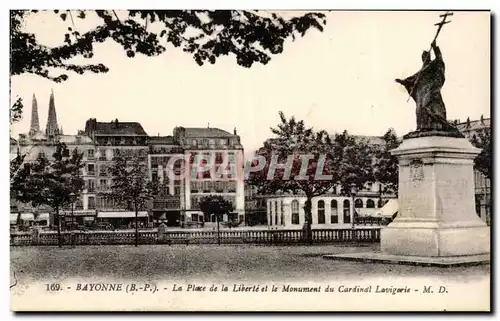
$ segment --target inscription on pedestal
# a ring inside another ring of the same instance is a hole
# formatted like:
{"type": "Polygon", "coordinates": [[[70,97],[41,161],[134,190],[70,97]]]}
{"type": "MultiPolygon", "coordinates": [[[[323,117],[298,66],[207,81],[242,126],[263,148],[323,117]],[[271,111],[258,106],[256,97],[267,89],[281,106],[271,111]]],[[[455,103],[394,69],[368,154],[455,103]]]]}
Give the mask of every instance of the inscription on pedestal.
{"type": "Polygon", "coordinates": [[[422,181],[423,181],[424,177],[423,165],[423,161],[420,159],[414,159],[412,160],[411,160],[409,165],[410,167],[410,181],[414,183],[418,183],[422,181]]]}

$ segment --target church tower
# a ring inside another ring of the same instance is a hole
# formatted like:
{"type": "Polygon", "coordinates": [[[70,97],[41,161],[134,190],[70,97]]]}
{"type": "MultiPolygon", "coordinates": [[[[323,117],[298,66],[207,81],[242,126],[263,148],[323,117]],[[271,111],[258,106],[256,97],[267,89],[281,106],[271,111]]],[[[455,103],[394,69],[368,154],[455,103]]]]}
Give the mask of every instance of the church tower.
{"type": "Polygon", "coordinates": [[[29,136],[31,137],[35,135],[40,131],[39,122],[38,110],[37,106],[37,102],[35,94],[33,94],[32,105],[31,123],[30,124],[29,136]]]}
{"type": "Polygon", "coordinates": [[[58,135],[59,135],[59,128],[57,122],[56,110],[55,109],[54,94],[53,90],[52,90],[49,103],[48,120],[47,118],[46,135],[48,137],[54,137],[58,135]]]}

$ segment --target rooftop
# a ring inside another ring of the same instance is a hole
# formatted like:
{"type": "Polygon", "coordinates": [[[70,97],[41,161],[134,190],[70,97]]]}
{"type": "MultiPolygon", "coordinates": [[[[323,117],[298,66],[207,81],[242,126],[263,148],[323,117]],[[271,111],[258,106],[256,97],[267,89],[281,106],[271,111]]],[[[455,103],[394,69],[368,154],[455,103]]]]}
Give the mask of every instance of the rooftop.
{"type": "Polygon", "coordinates": [[[187,127],[189,128],[185,128],[185,137],[188,138],[193,138],[210,137],[214,138],[223,137],[234,137],[235,135],[221,129],[217,128],[195,128],[191,127],[191,128],[187,127]]]}
{"type": "Polygon", "coordinates": [[[141,124],[137,122],[121,122],[117,119],[113,121],[109,122],[97,122],[95,118],[93,119],[89,119],[86,123],[85,131],[88,133],[91,131],[96,135],[106,135],[139,136],[147,136],[147,134],[144,130],[141,124]]]}
{"type": "Polygon", "coordinates": [[[160,144],[171,145],[175,145],[174,139],[173,136],[152,136],[149,138],[149,142],[152,144],[160,144]]]}
{"type": "Polygon", "coordinates": [[[490,128],[491,126],[491,119],[489,118],[485,118],[483,119],[466,122],[463,122],[456,124],[457,128],[461,131],[474,131],[479,130],[485,128],[490,128]]]}

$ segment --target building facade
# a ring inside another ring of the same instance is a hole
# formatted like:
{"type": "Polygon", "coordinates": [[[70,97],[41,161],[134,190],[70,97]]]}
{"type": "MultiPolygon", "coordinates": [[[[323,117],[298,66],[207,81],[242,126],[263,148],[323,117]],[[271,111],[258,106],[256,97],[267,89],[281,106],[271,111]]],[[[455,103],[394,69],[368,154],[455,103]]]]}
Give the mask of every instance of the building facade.
{"type": "MultiPolygon", "coordinates": [[[[83,154],[83,166],[81,173],[85,183],[80,195],[75,196],[75,203],[61,210],[61,217],[77,225],[91,225],[95,223],[109,224],[116,228],[125,228],[134,225],[135,213],[129,204],[118,204],[104,195],[111,191],[113,177],[110,169],[117,156],[138,158],[144,166],[147,179],[158,184],[157,194],[139,213],[140,226],[156,226],[162,222],[170,226],[188,227],[211,226],[215,222],[215,217],[205,217],[199,207],[199,201],[205,195],[221,195],[233,204],[235,210],[224,218],[225,222],[244,224],[245,220],[243,166],[243,150],[239,136],[217,128],[192,128],[176,127],[172,136],[148,136],[140,123],[119,121],[101,122],[94,118],[87,120],[84,129],[76,135],[64,135],[57,121],[54,95],[52,91],[49,102],[47,125],[44,131],[40,129],[38,115],[38,102],[33,95],[31,127],[28,134],[20,134],[18,140],[10,139],[10,160],[14,159],[18,154],[24,155],[26,161],[31,162],[42,156],[51,159],[58,143],[65,143],[70,151],[76,150],[83,154]],[[222,175],[218,175],[219,169],[223,169],[222,175]],[[210,170],[202,167],[211,165],[210,170]]],[[[29,204],[21,204],[11,200],[11,214],[21,213],[26,217],[42,212],[44,217],[54,212],[51,208],[44,206],[34,208],[29,204]]]]}
{"type": "MultiPolygon", "coordinates": [[[[390,199],[394,199],[395,195],[382,195],[380,192],[380,183],[374,183],[372,184],[367,184],[364,189],[353,196],[346,196],[341,194],[340,187],[336,187],[324,195],[312,198],[312,228],[317,229],[336,228],[347,224],[352,225],[354,220],[358,217],[376,217],[382,208],[390,199]]],[[[267,196],[267,223],[269,228],[274,229],[301,229],[305,222],[305,215],[304,206],[306,201],[306,197],[302,195],[295,195],[284,194],[280,195],[267,196]]]]}
{"type": "MultiPolygon", "coordinates": [[[[482,173],[475,169],[474,173],[476,214],[487,223],[490,224],[492,210],[491,206],[492,202],[491,195],[491,180],[482,173]]],[[[456,120],[455,124],[459,130],[463,133],[465,137],[472,141],[476,140],[480,140],[482,132],[491,129],[491,118],[485,118],[481,115],[480,119],[471,121],[469,118],[464,122],[460,122],[460,120],[456,120]]]]}
{"type": "MultiPolygon", "coordinates": [[[[135,211],[130,204],[119,204],[112,199],[105,197],[105,194],[111,192],[113,176],[110,170],[114,163],[115,158],[121,156],[135,158],[147,169],[148,145],[148,137],[141,124],[134,122],[122,122],[117,119],[109,122],[98,122],[94,117],[86,121],[84,133],[93,141],[93,146],[84,153],[86,181],[84,193],[88,193],[88,208],[97,211],[97,221],[109,223],[115,228],[131,228],[135,223],[135,211]]],[[[145,227],[149,224],[148,212],[146,207],[139,209],[138,218],[140,226],[145,227]]]]}

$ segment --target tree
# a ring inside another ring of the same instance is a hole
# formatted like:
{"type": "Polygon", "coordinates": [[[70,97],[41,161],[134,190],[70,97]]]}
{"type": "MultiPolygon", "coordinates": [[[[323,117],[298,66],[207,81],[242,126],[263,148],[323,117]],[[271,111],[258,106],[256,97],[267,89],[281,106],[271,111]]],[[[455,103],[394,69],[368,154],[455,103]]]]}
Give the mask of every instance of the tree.
{"type": "Polygon", "coordinates": [[[201,211],[203,212],[205,217],[203,221],[208,221],[211,214],[215,215],[217,222],[218,243],[220,246],[220,222],[223,218],[223,214],[228,214],[235,209],[234,208],[231,202],[225,199],[219,195],[209,195],[201,198],[199,202],[199,206],[201,211]]]}
{"type": "Polygon", "coordinates": [[[147,206],[147,201],[152,199],[154,194],[154,189],[151,183],[147,179],[146,165],[143,160],[136,156],[116,156],[114,164],[110,169],[113,179],[113,181],[110,192],[101,193],[100,197],[111,199],[118,203],[132,208],[135,212],[135,246],[138,246],[139,239],[138,224],[138,211],[147,206]]]}
{"type": "MultiPolygon", "coordinates": [[[[168,182],[165,181],[161,182],[157,180],[153,180],[149,185],[150,189],[151,189],[151,193],[153,200],[158,198],[160,199],[168,197],[167,192],[169,186],[168,182]]],[[[159,223],[160,216],[162,215],[160,211],[160,213],[153,211],[152,216],[153,222],[156,220],[157,223],[159,223]]]]}
{"type": "MultiPolygon", "coordinates": [[[[474,160],[474,169],[480,172],[489,180],[491,180],[492,174],[492,156],[491,133],[491,128],[485,128],[479,131],[478,131],[477,135],[473,135],[470,140],[472,144],[476,147],[481,149],[480,153],[474,160]]],[[[490,196],[487,200],[489,209],[486,213],[491,213],[492,203],[492,197],[490,196]]],[[[487,223],[489,224],[490,217],[487,217],[487,223]]]]}
{"type": "MultiPolygon", "coordinates": [[[[79,153],[77,149],[74,149],[71,154],[64,143],[57,143],[56,150],[53,155],[53,159],[49,160],[43,156],[39,157],[36,161],[23,163],[20,168],[11,179],[11,192],[16,200],[25,203],[30,203],[36,207],[40,205],[47,205],[55,210],[55,217],[57,222],[58,242],[58,246],[62,245],[61,233],[60,210],[63,206],[71,204],[74,200],[71,194],[79,194],[83,188],[84,182],[80,174],[80,170],[84,165],[82,162],[83,153],[79,153]]],[[[14,164],[13,168],[23,160],[17,160],[14,164]]]]}
{"type": "Polygon", "coordinates": [[[399,172],[398,161],[397,157],[391,154],[391,150],[396,149],[400,145],[400,141],[398,138],[394,129],[390,128],[383,136],[384,144],[375,152],[376,158],[374,169],[375,180],[383,184],[383,188],[382,192],[387,193],[392,193],[397,194],[398,192],[399,172]]]}
{"type": "Polygon", "coordinates": [[[266,64],[270,61],[270,57],[283,52],[285,41],[290,38],[294,40],[297,35],[304,36],[307,31],[313,27],[321,31],[326,23],[325,16],[320,13],[309,13],[288,19],[281,17],[277,14],[256,11],[198,10],[129,10],[117,12],[113,10],[77,11],[63,10],[54,10],[52,14],[68,23],[68,31],[64,36],[64,43],[52,48],[47,47],[39,42],[36,35],[23,30],[24,22],[30,15],[37,14],[39,10],[10,10],[11,33],[10,38],[10,70],[11,76],[27,73],[32,73],[57,82],[65,81],[69,76],[65,73],[54,75],[54,69],[82,74],[86,72],[103,73],[109,71],[106,66],[100,63],[78,64],[71,60],[76,57],[93,58],[95,44],[110,40],[119,44],[131,59],[138,53],[148,56],[158,56],[167,50],[164,44],[169,43],[191,55],[200,66],[207,62],[214,64],[217,58],[231,54],[235,56],[238,64],[244,67],[251,67],[255,62],[266,64]],[[78,31],[78,19],[86,19],[90,14],[98,21],[95,27],[85,32],[78,31]]]}
{"type": "Polygon", "coordinates": [[[471,143],[476,147],[481,149],[480,154],[475,158],[474,163],[474,168],[484,174],[486,178],[491,179],[492,173],[492,156],[491,133],[491,128],[485,128],[485,129],[478,131],[477,135],[473,135],[471,139],[471,143]]]}
{"type": "Polygon", "coordinates": [[[256,186],[259,193],[272,194],[279,192],[296,194],[301,193],[307,198],[304,206],[305,218],[305,239],[312,243],[312,233],[311,229],[312,217],[312,198],[323,195],[338,185],[341,185],[343,190],[351,190],[346,187],[353,185],[361,187],[368,181],[372,179],[371,170],[371,159],[368,154],[368,148],[361,142],[357,142],[354,138],[349,136],[346,131],[342,134],[338,135],[332,140],[326,131],[322,130],[316,131],[312,128],[307,128],[302,120],[298,121],[293,117],[288,120],[282,112],[279,113],[281,121],[276,128],[270,128],[276,137],[268,140],[264,144],[256,153],[260,161],[265,161],[265,166],[260,170],[252,173],[247,183],[252,186],[256,186]],[[290,164],[289,168],[273,168],[273,163],[290,164]]]}

